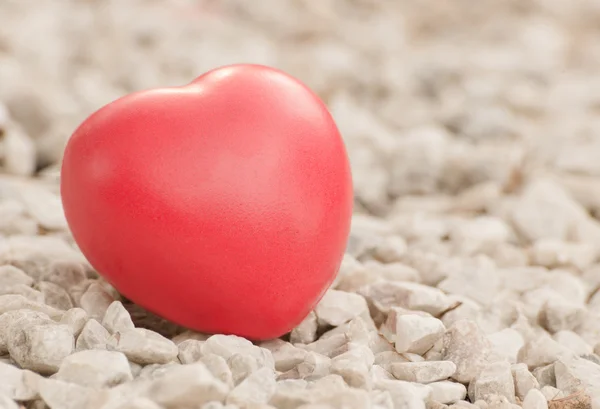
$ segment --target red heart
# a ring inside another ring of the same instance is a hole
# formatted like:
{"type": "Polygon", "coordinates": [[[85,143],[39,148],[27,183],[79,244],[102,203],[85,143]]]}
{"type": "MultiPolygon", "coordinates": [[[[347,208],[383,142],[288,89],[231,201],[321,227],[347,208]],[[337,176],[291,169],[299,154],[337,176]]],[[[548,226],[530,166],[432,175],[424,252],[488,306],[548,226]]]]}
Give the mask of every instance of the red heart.
{"type": "Polygon", "coordinates": [[[66,217],[76,242],[91,264],[128,299],[174,322],[198,331],[241,335],[253,339],[270,339],[288,332],[310,312],[335,277],[348,239],[353,197],[351,175],[343,140],[326,106],[305,85],[278,70],[258,65],[234,65],[210,71],[186,86],[145,91],[126,96],[96,111],[75,131],[66,148],[62,168],[61,191],[66,217]]]}

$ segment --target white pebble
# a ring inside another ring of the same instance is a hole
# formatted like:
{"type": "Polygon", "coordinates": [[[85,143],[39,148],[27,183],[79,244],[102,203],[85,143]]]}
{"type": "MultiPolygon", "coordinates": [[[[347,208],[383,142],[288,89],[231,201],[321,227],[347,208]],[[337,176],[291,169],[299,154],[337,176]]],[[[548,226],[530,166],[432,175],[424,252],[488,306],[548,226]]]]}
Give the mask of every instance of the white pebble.
{"type": "Polygon", "coordinates": [[[86,387],[71,383],[53,379],[43,379],[40,383],[40,395],[42,399],[50,408],[71,409],[79,409],[89,407],[93,407],[97,402],[101,402],[107,398],[107,391],[99,391],[93,388],[86,387]]]}
{"type": "Polygon", "coordinates": [[[128,359],[135,363],[144,364],[158,363],[163,364],[176,360],[179,352],[177,347],[172,341],[153,331],[141,328],[136,328],[131,330],[114,333],[107,341],[107,348],[113,350],[124,353],[128,359]]]}
{"type": "Polygon", "coordinates": [[[489,395],[494,394],[505,397],[511,403],[515,403],[515,392],[514,381],[512,376],[510,364],[505,361],[501,361],[489,364],[484,367],[480,374],[477,375],[469,385],[469,398],[473,401],[484,399],[489,395]]]}
{"type": "Polygon", "coordinates": [[[445,327],[439,319],[426,315],[418,314],[396,308],[392,308],[386,321],[380,331],[388,341],[394,344],[397,352],[402,353],[406,352],[411,353],[422,354],[428,351],[443,335],[445,331],[445,327]]]}
{"type": "Polygon", "coordinates": [[[528,392],[523,401],[522,405],[523,409],[548,409],[548,403],[545,396],[542,393],[542,392],[536,389],[533,389],[528,392]]]}
{"type": "Polygon", "coordinates": [[[381,281],[370,285],[360,290],[360,293],[373,303],[381,312],[388,312],[391,307],[400,307],[412,310],[427,312],[435,316],[447,310],[451,305],[451,303],[447,296],[441,290],[424,285],[415,283],[403,282],[393,282],[381,281]]]}
{"type": "Polygon", "coordinates": [[[539,383],[535,377],[528,369],[527,365],[520,363],[511,366],[511,371],[513,376],[515,387],[515,392],[516,396],[522,401],[531,389],[539,389],[540,386],[539,383]]]}
{"type": "Polygon", "coordinates": [[[395,378],[405,381],[421,383],[425,384],[444,380],[450,378],[456,371],[456,365],[450,361],[434,361],[432,362],[398,362],[390,364],[391,371],[395,378]]]}
{"type": "Polygon", "coordinates": [[[299,343],[308,344],[314,342],[316,338],[318,328],[318,324],[316,314],[312,310],[306,318],[295,328],[291,331],[290,338],[291,343],[299,343]]]}
{"type": "Polygon", "coordinates": [[[65,289],[58,285],[51,282],[41,281],[34,286],[44,295],[44,302],[48,305],[59,310],[65,311],[73,308],[73,303],[68,293],[65,289]]]}
{"type": "Polygon", "coordinates": [[[466,320],[460,320],[453,324],[444,335],[443,342],[442,357],[444,361],[451,361],[456,364],[457,370],[453,377],[456,380],[462,383],[469,383],[477,376],[487,363],[487,360],[491,353],[492,345],[480,328],[474,322],[466,320]]]}
{"type": "Polygon", "coordinates": [[[273,370],[269,368],[261,368],[251,374],[247,377],[228,394],[226,401],[229,404],[234,404],[243,409],[249,409],[258,404],[267,404],[275,392],[276,386],[275,376],[273,370]]]}
{"type": "Polygon", "coordinates": [[[72,353],[74,346],[74,336],[69,326],[56,324],[43,324],[39,325],[30,325],[23,328],[19,331],[9,334],[7,342],[8,350],[12,358],[23,368],[38,372],[42,374],[51,374],[57,371],[60,365],[65,358],[72,353]]]}
{"type": "Polygon", "coordinates": [[[293,346],[291,343],[278,339],[261,343],[260,346],[269,350],[273,357],[276,371],[285,372],[292,369],[302,362],[307,354],[306,350],[293,346]]]}
{"type": "Polygon", "coordinates": [[[495,353],[500,356],[506,359],[511,363],[516,363],[519,350],[522,348],[525,342],[522,335],[516,330],[509,327],[498,332],[488,335],[488,338],[491,342],[495,353]]]}
{"type": "Polygon", "coordinates": [[[188,364],[196,362],[203,356],[202,347],[205,341],[200,341],[193,339],[188,339],[177,344],[178,349],[179,351],[178,355],[179,361],[183,364],[188,364]]]}
{"type": "Polygon", "coordinates": [[[63,312],[44,304],[34,302],[21,295],[0,295],[0,314],[4,314],[5,312],[24,309],[41,312],[47,315],[51,318],[59,319],[63,316],[63,312]]]}
{"type": "Polygon", "coordinates": [[[213,376],[207,368],[201,363],[177,366],[170,369],[166,375],[159,378],[154,381],[149,389],[149,397],[154,401],[167,407],[182,407],[195,405],[198,406],[211,401],[223,401],[229,390],[225,384],[213,376]]]}
{"type": "Polygon", "coordinates": [[[110,334],[99,322],[94,319],[89,319],[82,328],[81,332],[77,338],[76,345],[76,351],[91,349],[106,349],[108,340],[110,336],[110,334]]]}
{"type": "Polygon", "coordinates": [[[14,310],[0,314],[0,354],[8,353],[8,342],[9,338],[26,326],[44,324],[50,324],[54,322],[49,316],[43,313],[36,311],[23,309],[19,310],[14,310]]]}
{"type": "Polygon", "coordinates": [[[72,308],[64,313],[60,321],[61,325],[62,324],[68,325],[71,329],[75,337],[78,337],[88,320],[87,313],[83,309],[79,308],[72,308]]]}
{"type": "Polygon", "coordinates": [[[12,286],[13,285],[23,284],[29,286],[33,284],[34,280],[29,276],[22,270],[18,268],[11,265],[2,265],[0,268],[0,287],[12,286]]]}
{"type": "Polygon", "coordinates": [[[89,316],[101,322],[108,308],[114,300],[112,296],[108,292],[99,282],[92,282],[82,295],[79,301],[80,306],[87,312],[89,316]]]}
{"type": "Polygon", "coordinates": [[[467,394],[467,388],[462,384],[456,382],[446,381],[442,381],[440,382],[435,382],[428,384],[432,391],[430,397],[431,400],[436,401],[443,404],[452,404],[465,398],[467,394]]]}
{"type": "Polygon", "coordinates": [[[221,356],[226,359],[228,359],[235,354],[246,354],[252,356],[260,366],[266,366],[274,369],[274,362],[270,351],[266,349],[254,345],[249,341],[241,337],[230,335],[222,335],[218,334],[210,337],[206,340],[202,346],[202,354],[208,354],[213,353],[221,356]]]}
{"type": "Polygon", "coordinates": [[[201,357],[199,361],[204,364],[211,373],[218,379],[231,388],[234,386],[234,379],[232,371],[227,362],[224,358],[218,355],[214,354],[209,354],[201,357]]]}
{"type": "Polygon", "coordinates": [[[334,326],[339,326],[362,314],[368,314],[368,307],[364,298],[357,294],[334,290],[328,290],[315,309],[315,313],[320,324],[326,324],[334,326]]]}
{"type": "Polygon", "coordinates": [[[112,334],[118,332],[122,332],[134,329],[135,327],[130,315],[128,311],[124,308],[123,304],[119,301],[114,301],[108,307],[102,320],[102,325],[112,334]]]}
{"type": "Polygon", "coordinates": [[[61,364],[59,369],[53,378],[60,380],[77,384],[82,386],[97,387],[111,387],[116,385],[133,379],[130,366],[124,354],[117,352],[102,350],[87,350],[77,352],[65,358],[61,364]]]}

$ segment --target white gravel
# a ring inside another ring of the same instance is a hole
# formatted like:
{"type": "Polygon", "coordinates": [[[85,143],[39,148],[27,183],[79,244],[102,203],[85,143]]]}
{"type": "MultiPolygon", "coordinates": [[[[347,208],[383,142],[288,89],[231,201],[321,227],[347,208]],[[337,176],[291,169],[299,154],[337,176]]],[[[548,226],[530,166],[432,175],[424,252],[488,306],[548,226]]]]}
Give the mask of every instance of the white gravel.
{"type": "Polygon", "coordinates": [[[36,2],[2,0],[0,32],[0,409],[518,409],[600,409],[600,43],[597,39],[600,11],[596,3],[558,0],[489,2],[420,0],[416,1],[173,1],[168,4],[147,0],[84,2],[73,0],[36,2]],[[95,109],[131,91],[159,86],[184,84],[210,68],[239,61],[274,65],[301,79],[323,97],[339,124],[352,162],[356,201],[351,235],[338,277],[317,308],[287,336],[257,344],[235,336],[200,334],[180,328],[131,304],[96,274],[78,250],[66,226],[58,195],[59,165],[65,142],[76,126],[95,109]]]}

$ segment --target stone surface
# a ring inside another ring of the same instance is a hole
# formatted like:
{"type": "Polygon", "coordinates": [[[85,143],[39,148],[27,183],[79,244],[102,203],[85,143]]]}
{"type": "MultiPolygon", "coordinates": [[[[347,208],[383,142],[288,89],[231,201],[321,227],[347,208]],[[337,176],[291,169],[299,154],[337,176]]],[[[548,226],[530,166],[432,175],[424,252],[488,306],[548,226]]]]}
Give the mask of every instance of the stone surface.
{"type": "Polygon", "coordinates": [[[560,358],[554,365],[556,380],[556,387],[567,394],[572,394],[578,392],[584,391],[591,396],[596,396],[600,395],[600,365],[579,357],[560,358]]]}
{"type": "Polygon", "coordinates": [[[102,320],[102,324],[110,333],[123,332],[134,329],[135,327],[130,315],[128,311],[124,308],[123,304],[119,301],[114,301],[108,307],[102,320]]]}
{"type": "Polygon", "coordinates": [[[22,270],[18,268],[11,265],[4,265],[0,267],[0,286],[4,287],[21,284],[25,285],[30,286],[34,283],[34,279],[29,276],[22,270]]]}
{"type": "Polygon", "coordinates": [[[432,348],[435,343],[441,338],[445,330],[443,323],[439,319],[423,314],[418,314],[408,311],[396,308],[392,308],[385,323],[380,330],[382,334],[389,342],[394,344],[396,351],[400,353],[410,353],[423,354],[432,348]]]}
{"type": "Polygon", "coordinates": [[[488,339],[491,341],[493,348],[493,352],[506,359],[511,363],[516,363],[518,354],[525,342],[522,335],[516,330],[512,328],[507,328],[498,332],[488,335],[488,339]]]}
{"type": "Polygon", "coordinates": [[[48,305],[57,309],[65,311],[73,308],[73,303],[68,293],[65,289],[58,285],[52,282],[40,281],[35,286],[42,294],[44,298],[44,302],[48,305]]]}
{"type": "Polygon", "coordinates": [[[442,404],[451,404],[456,403],[461,400],[466,398],[467,394],[467,388],[463,384],[447,381],[443,381],[439,382],[435,382],[428,385],[432,390],[430,397],[431,400],[436,401],[442,404]]]}
{"type": "Polygon", "coordinates": [[[511,403],[515,403],[515,388],[510,365],[508,362],[499,361],[486,365],[480,373],[469,383],[469,398],[473,401],[484,399],[489,395],[496,395],[505,397],[511,403]]]}
{"type": "Polygon", "coordinates": [[[76,349],[77,351],[89,349],[106,349],[110,334],[99,322],[94,319],[91,319],[86,322],[77,338],[76,345],[76,349]]]}
{"type": "Polygon", "coordinates": [[[492,346],[490,342],[475,323],[465,320],[460,320],[453,324],[443,336],[442,360],[447,361],[451,361],[456,365],[457,369],[452,378],[464,384],[471,382],[480,372],[484,368],[491,353],[492,346]]]}
{"type": "Polygon", "coordinates": [[[226,385],[214,377],[206,367],[200,363],[177,366],[169,370],[167,374],[155,380],[149,389],[148,393],[150,398],[154,401],[166,407],[176,407],[198,405],[212,401],[223,401],[229,390],[226,385]]]}
{"type": "Polygon", "coordinates": [[[141,328],[136,328],[131,330],[114,333],[107,341],[107,347],[108,349],[124,353],[127,358],[133,362],[144,364],[158,363],[163,364],[176,360],[179,352],[177,346],[170,340],[153,331],[141,328]]]}
{"type": "Polygon", "coordinates": [[[261,344],[262,347],[271,351],[273,358],[276,371],[285,372],[294,368],[303,361],[308,351],[295,347],[290,343],[278,339],[270,341],[261,344]]]}
{"type": "Polygon", "coordinates": [[[316,314],[314,312],[310,312],[308,316],[295,328],[291,331],[290,338],[291,343],[299,343],[308,344],[316,340],[318,325],[316,314]]]}
{"type": "Polygon", "coordinates": [[[92,282],[82,294],[79,301],[80,306],[87,312],[90,317],[102,322],[102,320],[107,310],[114,300],[107,290],[98,282],[92,282]]]}
{"type": "Polygon", "coordinates": [[[275,392],[276,387],[275,374],[270,368],[263,368],[254,372],[247,377],[229,393],[225,402],[236,405],[241,408],[251,408],[255,405],[268,403],[275,392]]]}
{"type": "Polygon", "coordinates": [[[523,400],[522,405],[523,409],[548,409],[548,403],[544,395],[540,391],[536,389],[531,389],[527,394],[523,400]]]}
{"type": "Polygon", "coordinates": [[[179,361],[183,364],[188,364],[196,362],[203,356],[202,348],[204,341],[200,341],[192,339],[188,339],[177,344],[178,350],[179,350],[178,355],[179,361]]]}
{"type": "Polygon", "coordinates": [[[104,350],[85,350],[74,353],[63,360],[57,373],[55,374],[54,379],[77,384],[82,386],[95,387],[110,387],[133,379],[130,366],[125,355],[119,352],[108,351],[104,350]]]}
{"type": "Polygon", "coordinates": [[[553,363],[561,357],[566,357],[572,355],[572,352],[555,341],[546,334],[542,334],[541,336],[525,344],[523,348],[519,351],[518,358],[518,362],[526,363],[530,369],[535,368],[553,363]]]}
{"type": "Polygon", "coordinates": [[[209,354],[201,357],[199,361],[204,364],[209,371],[218,379],[228,386],[233,388],[234,384],[234,379],[233,375],[232,370],[228,364],[227,360],[220,356],[215,354],[209,354]]]}
{"type": "Polygon", "coordinates": [[[73,333],[67,325],[49,324],[43,324],[39,325],[33,325],[23,326],[9,335],[7,342],[8,350],[11,356],[22,368],[36,371],[42,374],[51,374],[57,371],[63,360],[74,351],[75,343],[73,333]]]}
{"type": "Polygon", "coordinates": [[[539,389],[540,385],[538,381],[532,373],[528,369],[527,364],[516,364],[511,366],[511,370],[514,382],[515,391],[515,395],[522,401],[531,390],[535,389],[539,389]]]}
{"type": "Polygon", "coordinates": [[[405,381],[423,383],[425,384],[444,380],[450,378],[456,371],[456,365],[450,361],[433,361],[431,362],[398,362],[390,365],[391,371],[395,378],[405,381]]]}
{"type": "Polygon", "coordinates": [[[83,309],[79,308],[72,308],[64,313],[60,321],[61,324],[64,324],[69,326],[75,337],[79,336],[88,320],[87,313],[83,309]]]}

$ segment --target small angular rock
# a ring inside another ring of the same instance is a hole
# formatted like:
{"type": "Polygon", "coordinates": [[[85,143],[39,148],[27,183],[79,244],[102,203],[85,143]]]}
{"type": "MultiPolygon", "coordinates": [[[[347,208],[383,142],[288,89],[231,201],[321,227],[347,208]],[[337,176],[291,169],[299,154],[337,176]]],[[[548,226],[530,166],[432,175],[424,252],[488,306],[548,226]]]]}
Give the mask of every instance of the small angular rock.
{"type": "Polygon", "coordinates": [[[133,379],[130,366],[124,354],[117,352],[102,350],[85,350],[74,353],[63,360],[58,371],[54,377],[56,379],[77,384],[82,386],[97,387],[110,387],[133,379]]]}
{"type": "Polygon", "coordinates": [[[21,330],[21,328],[29,325],[50,324],[54,322],[49,316],[43,313],[36,311],[23,309],[19,310],[13,310],[0,315],[0,354],[8,353],[8,346],[7,344],[10,336],[14,336],[15,333],[21,330]]]}
{"type": "Polygon", "coordinates": [[[68,261],[56,261],[51,263],[41,277],[42,280],[54,283],[65,289],[69,289],[83,282],[86,278],[85,270],[82,264],[78,262],[68,261]]]}
{"type": "Polygon", "coordinates": [[[527,394],[523,400],[522,405],[523,409],[548,409],[548,403],[545,396],[542,393],[542,392],[536,389],[531,389],[527,394]]]}
{"type": "Polygon", "coordinates": [[[123,304],[119,301],[114,301],[108,307],[104,316],[102,320],[102,325],[112,334],[118,332],[122,332],[134,329],[135,327],[130,315],[128,311],[124,308],[123,304]]]}
{"type": "Polygon", "coordinates": [[[317,333],[318,325],[316,314],[312,310],[307,317],[295,328],[291,331],[290,338],[290,342],[295,343],[309,344],[315,341],[317,333]]]}
{"type": "Polygon", "coordinates": [[[480,328],[474,322],[466,320],[460,320],[453,324],[444,335],[443,339],[442,358],[445,361],[450,361],[454,362],[457,368],[456,372],[452,378],[464,384],[471,382],[481,371],[487,363],[487,360],[491,353],[492,345],[480,328]]]}
{"type": "Polygon", "coordinates": [[[331,363],[330,372],[341,376],[348,385],[355,388],[361,388],[367,390],[371,389],[372,379],[370,375],[370,369],[373,364],[374,357],[371,351],[368,347],[363,346],[361,347],[356,347],[351,350],[332,359],[331,363]]]}
{"type": "Polygon", "coordinates": [[[178,345],[182,342],[188,340],[194,340],[203,341],[207,340],[210,336],[210,335],[193,331],[186,330],[172,338],[172,341],[177,345],[178,345]]]}
{"type": "Polygon", "coordinates": [[[231,388],[234,386],[234,378],[231,370],[226,360],[222,357],[218,355],[214,354],[209,354],[201,357],[199,361],[204,364],[211,373],[218,379],[231,388]]]}
{"type": "Polygon", "coordinates": [[[522,335],[516,330],[509,327],[498,332],[488,335],[488,339],[491,341],[494,353],[501,357],[506,359],[511,363],[516,363],[517,359],[518,353],[523,346],[525,342],[522,335]]]}
{"type": "Polygon", "coordinates": [[[35,311],[43,313],[54,319],[61,319],[63,312],[47,305],[35,302],[32,301],[21,295],[7,294],[9,295],[0,295],[0,314],[3,314],[9,311],[22,310],[22,309],[35,311]]]}
{"type": "Polygon", "coordinates": [[[577,334],[572,331],[565,330],[557,332],[553,335],[553,339],[561,345],[566,348],[571,350],[574,354],[579,356],[591,354],[593,353],[593,348],[588,344],[577,334]]]}
{"type": "Polygon", "coordinates": [[[80,306],[87,312],[89,316],[101,322],[108,308],[114,300],[107,290],[98,282],[92,282],[82,295],[79,301],[80,306]]]}
{"type": "Polygon", "coordinates": [[[540,386],[537,380],[534,376],[528,369],[527,364],[516,364],[511,366],[511,371],[513,376],[515,388],[515,392],[516,396],[522,401],[531,389],[539,389],[540,386]]]}
{"type": "Polygon", "coordinates": [[[144,397],[138,397],[117,407],[117,409],[162,409],[161,406],[149,399],[144,397]]]}
{"type": "Polygon", "coordinates": [[[240,337],[232,335],[219,335],[210,336],[204,343],[202,347],[202,353],[205,354],[213,353],[221,356],[226,359],[228,359],[235,354],[245,354],[253,357],[257,362],[259,366],[266,366],[274,369],[274,362],[270,350],[253,345],[250,341],[240,337]]]}
{"type": "Polygon", "coordinates": [[[61,325],[62,324],[68,325],[71,329],[75,337],[79,336],[88,320],[87,313],[83,309],[79,308],[72,308],[66,311],[60,321],[61,325]]]}
{"type": "Polygon", "coordinates": [[[172,408],[199,405],[212,401],[223,401],[229,390],[227,386],[222,382],[214,377],[206,367],[201,363],[195,363],[188,365],[182,365],[171,368],[166,375],[155,380],[149,388],[149,398],[158,403],[168,408],[172,408]]]}
{"type": "Polygon", "coordinates": [[[106,401],[107,395],[105,391],[98,391],[93,388],[86,387],[75,384],[53,379],[44,379],[40,384],[40,396],[49,408],[74,409],[89,408],[106,401]]]}
{"type": "Polygon", "coordinates": [[[404,381],[421,383],[425,384],[444,380],[450,378],[456,371],[456,365],[450,361],[432,361],[430,362],[397,362],[390,365],[391,371],[395,378],[404,381]]]}
{"type": "Polygon", "coordinates": [[[179,361],[183,364],[188,364],[196,362],[203,356],[202,347],[205,341],[200,341],[192,339],[187,340],[183,341],[177,345],[179,351],[178,355],[179,361]]]}
{"type": "Polygon", "coordinates": [[[473,401],[484,399],[488,396],[493,394],[504,397],[511,403],[515,403],[515,389],[510,364],[507,362],[500,361],[486,365],[480,373],[469,383],[469,398],[473,401]]]}
{"type": "Polygon", "coordinates": [[[383,312],[388,312],[391,307],[399,307],[417,311],[423,311],[435,316],[439,315],[448,309],[452,304],[447,295],[440,290],[420,284],[405,282],[393,282],[381,281],[370,285],[360,290],[360,293],[378,309],[383,312]]]}
{"type": "Polygon", "coordinates": [[[11,265],[2,265],[0,268],[0,287],[6,287],[14,285],[22,284],[27,286],[31,286],[34,282],[34,279],[29,276],[22,270],[18,268],[11,265]]]}
{"type": "Polygon", "coordinates": [[[467,394],[467,388],[462,384],[456,382],[446,381],[439,382],[434,382],[427,385],[432,389],[430,399],[438,402],[444,404],[452,404],[465,398],[467,394]]]}
{"type": "Polygon", "coordinates": [[[388,317],[381,329],[381,334],[390,342],[394,344],[397,352],[402,353],[406,352],[410,353],[423,354],[433,347],[433,345],[444,335],[445,328],[443,324],[439,319],[426,315],[411,313],[396,308],[392,308],[388,317]]]}
{"type": "Polygon", "coordinates": [[[155,332],[141,328],[137,328],[127,331],[114,333],[108,340],[107,345],[108,349],[124,353],[130,361],[143,365],[154,363],[164,364],[176,360],[179,352],[177,346],[170,340],[155,332]]]}
{"type": "Polygon", "coordinates": [[[566,357],[573,354],[571,351],[559,344],[546,334],[542,334],[541,336],[525,344],[518,354],[518,361],[527,364],[530,369],[532,369],[546,365],[551,364],[561,357],[566,357]]]}
{"type": "MultiPolygon", "coordinates": [[[[229,357],[226,362],[230,369],[232,374],[233,383],[237,385],[252,373],[260,368],[261,366],[255,357],[251,355],[243,353],[238,353],[240,354],[235,354],[229,357]]],[[[209,355],[215,355],[214,353],[209,355]]]]}
{"type": "Polygon", "coordinates": [[[260,347],[270,350],[273,357],[276,371],[285,372],[294,368],[303,361],[308,351],[296,347],[289,343],[279,339],[274,340],[262,343],[260,347]]]}
{"type": "Polygon", "coordinates": [[[261,368],[248,376],[230,392],[226,399],[227,404],[234,404],[243,409],[250,409],[255,405],[268,403],[275,392],[276,388],[275,374],[271,368],[261,368]]]}
{"type": "Polygon", "coordinates": [[[42,324],[40,325],[29,325],[21,329],[10,334],[7,341],[8,350],[12,358],[23,368],[38,372],[42,374],[51,374],[57,371],[64,358],[71,354],[74,348],[74,337],[72,331],[67,325],[51,324],[42,324]]]}
{"type": "Polygon", "coordinates": [[[90,349],[106,349],[110,334],[99,322],[94,319],[89,319],[83,327],[80,334],[77,338],[76,345],[76,350],[78,351],[90,349]]]}
{"type": "Polygon", "coordinates": [[[298,365],[296,369],[298,372],[299,377],[309,380],[322,377],[329,374],[331,365],[331,359],[326,356],[313,352],[309,352],[306,356],[303,362],[298,365]]]}
{"type": "Polygon", "coordinates": [[[328,290],[324,296],[314,309],[319,323],[335,326],[339,326],[362,314],[368,314],[368,307],[365,299],[358,294],[334,290],[328,290]]]}

